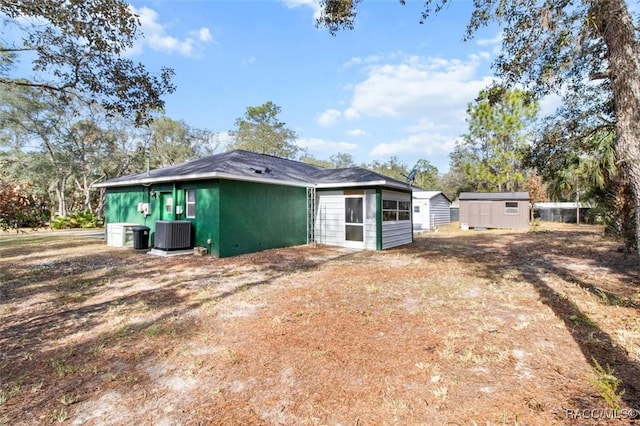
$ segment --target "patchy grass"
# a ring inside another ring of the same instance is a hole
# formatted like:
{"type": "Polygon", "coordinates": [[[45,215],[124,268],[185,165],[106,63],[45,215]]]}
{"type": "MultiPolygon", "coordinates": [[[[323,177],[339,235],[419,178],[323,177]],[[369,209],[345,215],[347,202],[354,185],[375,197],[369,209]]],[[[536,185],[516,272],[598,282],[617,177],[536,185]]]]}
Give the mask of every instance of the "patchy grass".
{"type": "MultiPolygon", "coordinates": [[[[616,243],[602,238],[599,227],[541,224],[532,232],[497,231],[465,232],[453,228],[418,235],[415,244],[382,252],[357,252],[320,246],[280,249],[228,259],[197,257],[156,258],[125,249],[108,248],[99,239],[52,233],[0,234],[0,424],[72,423],[77,424],[437,424],[575,424],[567,410],[640,408],[640,276],[637,258],[618,253],[616,243]]],[[[629,424],[629,418],[581,418],[581,424],[629,424]]]]}
{"type": "Polygon", "coordinates": [[[609,365],[605,368],[600,365],[596,359],[593,359],[593,375],[590,382],[599,393],[611,409],[617,410],[621,410],[621,400],[624,393],[624,389],[620,390],[621,380],[614,375],[615,371],[609,365]]]}

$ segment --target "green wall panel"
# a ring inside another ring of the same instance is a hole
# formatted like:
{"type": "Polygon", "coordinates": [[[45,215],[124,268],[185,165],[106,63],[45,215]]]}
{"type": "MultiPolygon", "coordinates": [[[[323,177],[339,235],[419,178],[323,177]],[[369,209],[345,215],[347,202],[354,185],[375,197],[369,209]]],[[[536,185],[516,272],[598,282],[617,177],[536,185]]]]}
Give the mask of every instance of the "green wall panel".
{"type": "Polygon", "coordinates": [[[194,246],[198,246],[207,248],[208,252],[215,256],[220,256],[219,217],[219,185],[218,181],[200,181],[196,182],[190,182],[176,185],[176,198],[175,205],[183,206],[184,214],[175,216],[177,220],[188,220],[192,222],[194,246]],[[196,209],[195,218],[186,218],[186,190],[196,190],[196,209]]]}
{"type": "Polygon", "coordinates": [[[297,245],[306,243],[307,209],[305,188],[235,181],[220,181],[220,214],[219,218],[220,240],[219,256],[224,257],[260,251],[265,249],[297,245]]]}
{"type": "Polygon", "coordinates": [[[148,192],[146,188],[142,186],[134,186],[136,187],[114,188],[107,188],[106,193],[105,223],[128,222],[142,224],[146,225],[144,215],[137,211],[138,202],[148,202],[148,192]]]}
{"type": "Polygon", "coordinates": [[[176,214],[171,218],[179,220],[188,220],[192,222],[194,246],[206,247],[213,256],[224,257],[260,251],[265,249],[297,245],[306,243],[307,225],[306,188],[224,180],[221,181],[197,181],[161,185],[107,188],[105,218],[107,223],[122,222],[137,223],[151,227],[150,242],[152,246],[155,230],[155,221],[160,220],[163,208],[160,193],[173,193],[174,206],[182,206],[185,214],[176,214]],[[189,189],[196,189],[196,218],[186,218],[185,191],[189,189]],[[148,202],[150,206],[150,215],[146,217],[136,210],[139,202],[148,202]]]}

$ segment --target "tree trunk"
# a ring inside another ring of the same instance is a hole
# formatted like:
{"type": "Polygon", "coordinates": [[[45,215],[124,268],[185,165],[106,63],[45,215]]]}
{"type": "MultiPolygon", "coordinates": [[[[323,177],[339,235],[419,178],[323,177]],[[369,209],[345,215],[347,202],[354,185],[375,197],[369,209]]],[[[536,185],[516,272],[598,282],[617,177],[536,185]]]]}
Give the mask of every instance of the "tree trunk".
{"type": "Polygon", "coordinates": [[[576,190],[576,224],[579,225],[580,223],[580,192],[579,188],[577,189],[576,190]]]}
{"type": "Polygon", "coordinates": [[[88,177],[86,173],[83,172],[82,177],[82,184],[76,180],[77,185],[82,192],[84,196],[84,209],[83,209],[85,213],[94,213],[91,202],[91,185],[88,181],[88,177]]]}
{"type": "Polygon", "coordinates": [[[66,199],[66,184],[67,180],[66,177],[60,180],[58,184],[59,186],[58,190],[59,200],[59,212],[60,216],[66,216],[67,214],[66,199]]]}
{"type": "Polygon", "coordinates": [[[98,204],[95,210],[96,215],[103,220],[104,216],[104,210],[106,198],[105,192],[106,192],[104,188],[99,188],[98,204]]]}
{"type": "Polygon", "coordinates": [[[57,209],[56,215],[59,216],[65,216],[66,214],[66,210],[64,192],[60,188],[58,181],[54,189],[56,196],[58,206],[57,209]]]}
{"type": "Polygon", "coordinates": [[[598,10],[601,21],[600,29],[608,50],[609,71],[613,95],[616,120],[616,153],[621,166],[629,180],[633,193],[636,215],[636,241],[640,241],[640,184],[640,48],[629,11],[624,0],[601,0],[598,4],[598,10]]]}

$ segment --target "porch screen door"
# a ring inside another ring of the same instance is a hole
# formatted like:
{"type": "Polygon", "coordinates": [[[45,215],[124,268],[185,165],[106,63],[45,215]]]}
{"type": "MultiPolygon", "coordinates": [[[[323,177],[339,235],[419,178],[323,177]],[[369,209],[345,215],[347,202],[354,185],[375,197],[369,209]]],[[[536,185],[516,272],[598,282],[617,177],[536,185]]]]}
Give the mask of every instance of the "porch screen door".
{"type": "Polygon", "coordinates": [[[364,234],[363,230],[364,226],[364,208],[363,197],[345,197],[345,240],[349,241],[364,242],[364,234]]]}

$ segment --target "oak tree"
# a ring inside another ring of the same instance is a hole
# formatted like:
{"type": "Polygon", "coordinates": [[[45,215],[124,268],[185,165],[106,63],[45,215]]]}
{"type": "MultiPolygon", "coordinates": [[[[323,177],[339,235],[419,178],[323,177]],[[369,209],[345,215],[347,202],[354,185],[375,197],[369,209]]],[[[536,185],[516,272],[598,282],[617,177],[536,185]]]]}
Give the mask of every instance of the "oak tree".
{"type": "Polygon", "coordinates": [[[139,35],[140,24],[129,3],[123,0],[28,0],[14,1],[0,0],[0,16],[3,20],[2,34],[3,42],[0,46],[0,85],[25,86],[42,90],[55,95],[62,101],[81,96],[100,102],[108,111],[134,118],[138,125],[150,120],[150,112],[162,109],[164,105],[163,96],[174,91],[171,81],[173,70],[164,67],[156,74],[150,73],[144,66],[123,56],[139,35]],[[15,75],[15,62],[21,60],[32,62],[33,75],[15,75]]]}

